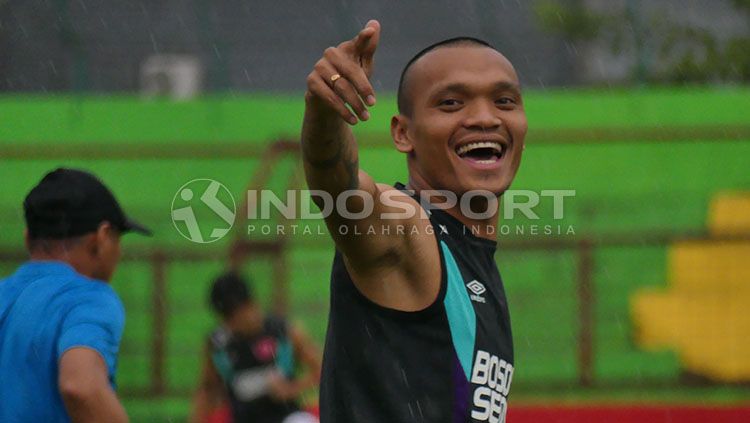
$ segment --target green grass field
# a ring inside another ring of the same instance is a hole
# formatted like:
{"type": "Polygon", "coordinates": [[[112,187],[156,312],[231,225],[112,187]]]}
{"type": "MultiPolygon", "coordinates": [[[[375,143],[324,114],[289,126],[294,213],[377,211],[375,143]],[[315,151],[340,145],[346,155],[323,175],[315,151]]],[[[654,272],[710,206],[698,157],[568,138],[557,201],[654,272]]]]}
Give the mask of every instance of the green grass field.
{"type": "MultiPolygon", "coordinates": [[[[736,401],[750,397],[748,389],[727,387],[693,388],[678,385],[679,363],[674,352],[644,353],[632,343],[627,298],[637,287],[665,285],[666,246],[614,246],[595,250],[596,329],[595,336],[597,381],[607,388],[592,390],[571,388],[576,379],[576,257],[573,251],[515,251],[504,249],[502,237],[497,259],[504,278],[512,314],[517,360],[514,395],[524,401],[736,401]],[[637,387],[657,380],[656,388],[637,387]]],[[[576,197],[568,201],[563,221],[551,220],[551,203],[539,206],[540,221],[520,219],[502,223],[521,225],[546,224],[575,228],[574,238],[607,234],[644,235],[657,232],[680,233],[704,229],[709,200],[719,190],[750,190],[750,140],[725,140],[718,131],[715,138],[663,141],[641,139],[579,143],[555,143],[553,139],[529,143],[514,189],[575,189],[576,197]]],[[[272,139],[297,139],[302,111],[301,96],[244,95],[215,97],[184,103],[145,101],[132,97],[0,97],[0,151],[32,151],[39,146],[51,152],[74,145],[95,150],[156,146],[167,151],[189,144],[224,145],[252,144],[261,148],[272,139]]],[[[6,158],[1,161],[0,248],[21,248],[23,196],[45,172],[59,165],[89,168],[107,182],[130,213],[156,229],[155,238],[126,237],[126,251],[157,247],[223,252],[227,240],[204,246],[191,244],[177,233],[168,216],[175,191],[187,181],[204,176],[225,183],[238,202],[259,160],[234,157],[215,158],[129,159],[87,158],[85,154],[75,158],[6,158]]],[[[529,92],[525,98],[531,138],[535,131],[618,129],[625,131],[642,129],[750,127],[750,89],[735,87],[726,89],[564,90],[529,92]]],[[[168,269],[168,328],[166,373],[169,389],[185,392],[195,384],[201,340],[214,323],[204,299],[210,280],[225,264],[212,261],[174,262],[168,269]]],[[[145,392],[149,382],[151,271],[146,263],[123,262],[113,284],[125,302],[128,316],[118,376],[122,390],[145,392]]],[[[292,236],[289,263],[292,319],[303,324],[321,344],[325,331],[332,246],[326,236],[292,236]]],[[[404,159],[388,145],[388,120],[394,111],[394,98],[382,95],[370,121],[356,129],[363,140],[360,165],[382,183],[406,179],[404,159]]],[[[136,421],[180,420],[187,412],[187,397],[173,396],[162,400],[127,399],[126,405],[136,421]]],[[[269,299],[271,264],[258,257],[245,266],[261,298],[269,299]]],[[[277,170],[270,187],[281,190],[294,163],[287,162],[277,170]]],[[[10,273],[17,263],[0,263],[1,274],[10,273]]]]}

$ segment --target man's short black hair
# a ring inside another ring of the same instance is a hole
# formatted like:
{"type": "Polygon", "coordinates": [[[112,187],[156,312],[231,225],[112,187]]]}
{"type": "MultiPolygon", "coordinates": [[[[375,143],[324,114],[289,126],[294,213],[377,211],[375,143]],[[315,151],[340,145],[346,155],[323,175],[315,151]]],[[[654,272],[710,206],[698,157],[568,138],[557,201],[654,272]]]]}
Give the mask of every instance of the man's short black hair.
{"type": "Polygon", "coordinates": [[[407,73],[415,62],[428,53],[439,48],[460,45],[471,45],[490,48],[497,51],[494,46],[483,40],[476,38],[463,36],[447,39],[433,44],[425,48],[419,52],[412,58],[409,61],[404,68],[400,76],[397,94],[397,102],[399,113],[409,116],[412,113],[410,101],[406,96],[405,89],[405,82],[407,73]]]}
{"type": "Polygon", "coordinates": [[[231,271],[216,278],[211,288],[210,295],[210,302],[212,307],[215,312],[226,318],[231,316],[239,307],[253,300],[253,296],[244,278],[235,272],[231,271]]]}
{"type": "Polygon", "coordinates": [[[71,237],[62,239],[33,238],[29,237],[28,242],[28,250],[32,253],[42,252],[48,254],[52,254],[59,250],[68,251],[73,249],[82,243],[84,236],[79,236],[75,237],[71,237]]]}

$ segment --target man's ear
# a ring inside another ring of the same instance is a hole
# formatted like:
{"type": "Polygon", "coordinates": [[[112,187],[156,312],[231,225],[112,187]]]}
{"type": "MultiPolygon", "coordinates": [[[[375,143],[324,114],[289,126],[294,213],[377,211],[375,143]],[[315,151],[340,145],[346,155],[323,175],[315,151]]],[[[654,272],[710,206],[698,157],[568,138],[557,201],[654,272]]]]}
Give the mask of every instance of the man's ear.
{"type": "Polygon", "coordinates": [[[27,251],[31,251],[31,245],[30,241],[28,228],[25,228],[24,231],[24,243],[27,250],[27,251]]]}
{"type": "Polygon", "coordinates": [[[411,153],[414,148],[412,143],[408,135],[409,118],[400,114],[392,117],[391,122],[391,135],[397,150],[403,153],[411,153]]]}
{"type": "Polygon", "coordinates": [[[87,254],[95,257],[98,256],[99,250],[99,231],[97,230],[96,232],[90,233],[83,235],[80,239],[80,246],[87,254]]]}
{"type": "Polygon", "coordinates": [[[109,222],[105,221],[100,224],[97,229],[93,236],[89,236],[87,240],[85,241],[87,249],[94,255],[98,255],[101,246],[110,241],[112,234],[113,228],[109,222]]]}

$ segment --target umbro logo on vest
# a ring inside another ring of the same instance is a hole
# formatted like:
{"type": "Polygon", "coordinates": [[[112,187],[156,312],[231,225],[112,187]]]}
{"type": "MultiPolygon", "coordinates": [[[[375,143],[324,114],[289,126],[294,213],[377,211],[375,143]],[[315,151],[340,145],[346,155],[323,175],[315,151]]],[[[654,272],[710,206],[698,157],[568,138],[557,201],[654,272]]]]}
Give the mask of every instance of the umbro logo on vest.
{"type": "Polygon", "coordinates": [[[486,302],[485,298],[480,295],[486,292],[485,286],[480,282],[476,280],[472,280],[472,281],[466,284],[466,287],[473,293],[470,296],[470,300],[477,302],[484,303],[486,302]]]}

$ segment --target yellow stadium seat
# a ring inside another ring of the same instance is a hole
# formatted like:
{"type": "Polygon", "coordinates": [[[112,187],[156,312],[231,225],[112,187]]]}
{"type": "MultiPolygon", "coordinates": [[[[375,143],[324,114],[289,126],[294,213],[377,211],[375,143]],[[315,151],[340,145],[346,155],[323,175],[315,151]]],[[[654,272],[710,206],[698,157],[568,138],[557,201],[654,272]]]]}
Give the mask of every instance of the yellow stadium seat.
{"type": "MultiPolygon", "coordinates": [[[[677,351],[683,368],[721,382],[750,382],[750,241],[734,240],[702,241],[680,241],[671,246],[668,253],[667,289],[640,289],[631,296],[631,315],[635,329],[635,340],[645,350],[673,349],[677,351]]],[[[722,193],[713,199],[709,213],[709,231],[713,236],[750,235],[750,193],[722,193]]]]}
{"type": "Polygon", "coordinates": [[[750,380],[750,302],[750,296],[735,296],[717,292],[711,295],[698,296],[691,294],[652,291],[644,290],[636,294],[631,301],[634,322],[636,329],[636,342],[643,348],[650,351],[673,349],[677,351],[684,368],[713,379],[728,382],[740,382],[750,380]]]}
{"type": "Polygon", "coordinates": [[[714,235],[725,235],[746,234],[750,233],[750,192],[728,192],[718,194],[713,198],[709,209],[708,220],[709,232],[714,235]]]}
{"type": "Polygon", "coordinates": [[[635,293],[631,299],[632,318],[634,323],[636,340],[641,347],[647,350],[654,351],[668,349],[677,344],[678,338],[676,330],[682,326],[679,320],[680,305],[679,299],[665,291],[645,288],[635,293]]]}
{"type": "Polygon", "coordinates": [[[673,244],[670,248],[668,254],[668,280],[670,285],[681,292],[685,290],[698,292],[722,290],[727,290],[733,292],[743,292],[750,291],[750,241],[687,241],[673,244]]]}

